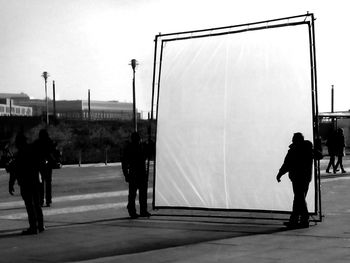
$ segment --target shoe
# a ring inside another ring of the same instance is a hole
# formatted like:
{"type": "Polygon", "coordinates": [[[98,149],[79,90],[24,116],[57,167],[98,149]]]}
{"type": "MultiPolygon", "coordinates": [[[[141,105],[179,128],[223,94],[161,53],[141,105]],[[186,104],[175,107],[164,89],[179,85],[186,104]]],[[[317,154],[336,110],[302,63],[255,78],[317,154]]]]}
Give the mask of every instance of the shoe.
{"type": "Polygon", "coordinates": [[[130,218],[132,219],[136,219],[140,216],[136,213],[134,214],[130,214],[130,218]]]}
{"type": "Polygon", "coordinates": [[[46,207],[50,207],[51,205],[51,203],[46,203],[46,207]]]}
{"type": "Polygon", "coordinates": [[[46,230],[45,227],[39,227],[38,230],[39,233],[41,233],[45,231],[46,230]]]}
{"type": "Polygon", "coordinates": [[[342,170],[342,173],[346,173],[346,171],[344,170],[342,170]]]}
{"type": "Polygon", "coordinates": [[[309,222],[302,222],[304,223],[300,223],[298,226],[298,228],[309,228],[309,222]]]}
{"type": "Polygon", "coordinates": [[[38,231],[35,229],[29,228],[27,229],[22,231],[21,234],[22,235],[34,235],[38,234],[38,231]]]}
{"type": "Polygon", "coordinates": [[[298,223],[295,223],[293,222],[288,221],[283,223],[286,227],[290,229],[294,229],[298,228],[298,223]]]}
{"type": "Polygon", "coordinates": [[[140,213],[140,217],[150,217],[151,215],[151,213],[150,213],[146,211],[147,212],[144,212],[140,213]]]}
{"type": "Polygon", "coordinates": [[[330,173],[330,171],[328,170],[326,170],[326,173],[330,173]]]}

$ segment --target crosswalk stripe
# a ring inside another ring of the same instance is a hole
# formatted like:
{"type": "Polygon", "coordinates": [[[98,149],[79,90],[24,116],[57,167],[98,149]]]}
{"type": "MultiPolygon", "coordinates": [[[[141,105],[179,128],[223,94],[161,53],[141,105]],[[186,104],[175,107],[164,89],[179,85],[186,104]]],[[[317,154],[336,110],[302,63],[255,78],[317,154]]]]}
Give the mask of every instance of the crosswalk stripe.
{"type": "MultiPolygon", "coordinates": [[[[94,193],[78,195],[72,195],[66,196],[54,197],[53,200],[54,203],[59,202],[72,201],[85,200],[103,198],[114,197],[127,196],[128,194],[128,190],[124,190],[120,191],[106,192],[98,193],[94,193]]],[[[0,209],[3,208],[16,207],[20,207],[24,206],[24,204],[22,200],[20,201],[4,202],[0,203],[0,209]]],[[[148,193],[152,193],[152,189],[148,189],[148,193]]]]}
{"type": "MultiPolygon", "coordinates": [[[[91,211],[92,211],[115,208],[121,208],[126,207],[127,203],[128,202],[121,202],[117,203],[108,203],[104,204],[88,205],[76,206],[72,207],[56,208],[51,208],[47,210],[43,210],[43,212],[44,216],[48,216],[62,214],[75,213],[91,211]]],[[[23,219],[27,218],[27,213],[21,212],[23,213],[15,213],[13,214],[0,216],[0,219],[7,219],[12,220],[19,219],[23,219]]]]}

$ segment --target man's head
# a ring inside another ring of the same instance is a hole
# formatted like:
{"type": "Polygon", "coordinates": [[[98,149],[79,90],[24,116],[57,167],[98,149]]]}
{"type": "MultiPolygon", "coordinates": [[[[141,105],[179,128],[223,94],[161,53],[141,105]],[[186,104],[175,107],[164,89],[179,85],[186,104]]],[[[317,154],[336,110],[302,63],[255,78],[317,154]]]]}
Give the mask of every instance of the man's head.
{"type": "Polygon", "coordinates": [[[131,135],[131,142],[137,144],[140,142],[140,136],[138,132],[133,132],[131,135]]]}
{"type": "Polygon", "coordinates": [[[15,144],[17,148],[18,149],[19,149],[23,148],[26,144],[27,143],[27,139],[23,133],[18,133],[16,136],[15,140],[15,144]]]}
{"type": "Polygon", "coordinates": [[[293,144],[299,144],[303,142],[304,142],[304,137],[302,133],[298,132],[296,133],[294,133],[292,140],[293,144]]]}
{"type": "Polygon", "coordinates": [[[39,132],[39,139],[44,140],[48,139],[49,137],[48,133],[46,129],[41,129],[39,132]]]}

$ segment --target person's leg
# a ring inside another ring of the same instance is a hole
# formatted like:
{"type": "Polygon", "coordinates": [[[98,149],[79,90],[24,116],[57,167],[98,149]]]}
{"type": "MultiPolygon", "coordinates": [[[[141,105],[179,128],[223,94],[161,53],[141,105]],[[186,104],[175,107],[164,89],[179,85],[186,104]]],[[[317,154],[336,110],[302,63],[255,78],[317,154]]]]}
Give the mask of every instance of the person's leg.
{"type": "Polygon", "coordinates": [[[44,202],[45,194],[45,179],[44,172],[45,171],[41,170],[39,175],[41,179],[40,187],[39,192],[39,197],[41,206],[43,206],[44,202]]]}
{"type": "Polygon", "coordinates": [[[40,185],[38,184],[39,185],[35,185],[33,189],[32,196],[33,204],[36,216],[37,224],[37,228],[39,232],[45,231],[44,230],[44,223],[43,214],[40,202],[40,193],[39,189],[40,185]]]}
{"type": "Polygon", "coordinates": [[[151,215],[148,211],[147,204],[148,185],[148,182],[146,181],[142,182],[141,182],[139,186],[139,195],[140,211],[140,215],[143,216],[147,216],[147,217],[151,215]]]}
{"type": "Polygon", "coordinates": [[[135,201],[136,197],[137,187],[136,183],[134,181],[130,180],[129,182],[129,186],[128,203],[127,208],[130,216],[133,217],[137,217],[135,201]]]}
{"type": "Polygon", "coordinates": [[[308,227],[309,225],[309,214],[307,206],[306,198],[308,190],[309,184],[309,182],[303,182],[301,186],[302,194],[300,197],[303,199],[300,202],[300,223],[301,227],[308,227]]]}
{"type": "Polygon", "coordinates": [[[37,222],[35,210],[30,190],[26,187],[21,186],[21,194],[23,201],[24,201],[27,213],[29,225],[29,227],[28,229],[23,231],[22,234],[36,234],[37,232],[37,222]]]}
{"type": "Polygon", "coordinates": [[[328,165],[326,169],[326,172],[329,173],[329,169],[332,168],[334,169],[334,156],[332,155],[330,155],[330,157],[328,165]]]}
{"type": "Polygon", "coordinates": [[[341,172],[344,173],[346,172],[343,166],[342,160],[343,158],[343,156],[339,156],[338,160],[340,168],[341,168],[341,172]]]}
{"type": "Polygon", "coordinates": [[[52,170],[51,168],[47,168],[45,179],[45,193],[46,205],[49,206],[52,202],[52,170]]]}
{"type": "Polygon", "coordinates": [[[297,183],[293,181],[292,184],[294,196],[293,202],[292,211],[289,221],[289,225],[292,226],[296,226],[299,222],[300,210],[299,212],[300,202],[300,190],[297,183]]]}

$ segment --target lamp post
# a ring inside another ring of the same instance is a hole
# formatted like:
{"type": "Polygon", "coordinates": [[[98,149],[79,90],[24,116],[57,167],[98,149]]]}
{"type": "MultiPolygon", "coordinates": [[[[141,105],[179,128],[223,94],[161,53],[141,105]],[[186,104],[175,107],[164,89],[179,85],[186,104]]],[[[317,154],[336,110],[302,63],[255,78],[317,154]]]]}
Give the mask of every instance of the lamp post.
{"type": "Polygon", "coordinates": [[[137,132],[137,121],[136,104],[136,99],[135,82],[135,71],[136,67],[138,64],[136,59],[132,59],[130,64],[133,70],[133,115],[134,131],[137,132]]]}
{"type": "Polygon", "coordinates": [[[49,125],[49,120],[48,105],[47,89],[47,79],[49,76],[48,72],[44,71],[41,76],[44,78],[45,84],[45,94],[46,110],[46,124],[49,125]]]}

